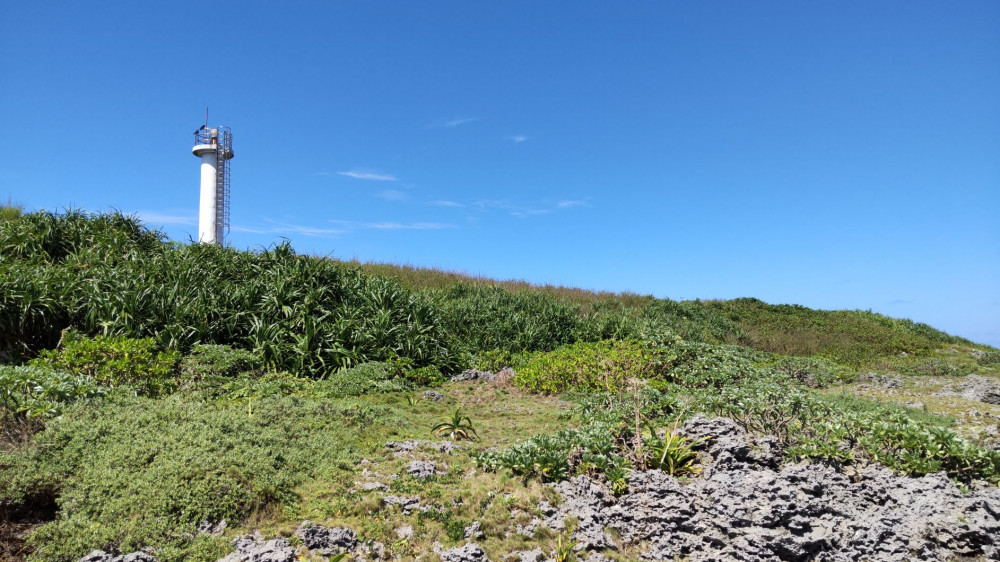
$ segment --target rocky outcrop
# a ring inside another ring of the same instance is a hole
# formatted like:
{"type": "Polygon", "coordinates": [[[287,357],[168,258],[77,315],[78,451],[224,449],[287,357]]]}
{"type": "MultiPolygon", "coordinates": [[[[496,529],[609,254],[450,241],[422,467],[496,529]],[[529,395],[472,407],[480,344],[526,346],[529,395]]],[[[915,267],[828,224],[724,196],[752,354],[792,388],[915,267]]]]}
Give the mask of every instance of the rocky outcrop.
{"type": "Polygon", "coordinates": [[[357,548],[359,543],[357,536],[353,530],[345,527],[337,527],[329,528],[322,525],[315,524],[307,520],[301,524],[295,535],[303,540],[303,545],[312,552],[328,556],[334,555],[344,552],[351,552],[357,548]]]}
{"type": "Polygon", "coordinates": [[[77,562],[156,562],[156,558],[148,553],[139,551],[124,555],[114,555],[101,550],[96,550],[79,559],[77,562]]]}
{"type": "Polygon", "coordinates": [[[284,537],[265,541],[259,534],[245,536],[234,539],[233,544],[235,551],[223,558],[218,562],[296,562],[296,551],[284,537]]]}
{"type": "Polygon", "coordinates": [[[441,552],[440,556],[441,562],[488,562],[489,560],[481,547],[477,544],[473,542],[462,546],[449,549],[441,552]]]}
{"type": "Polygon", "coordinates": [[[777,450],[772,442],[755,440],[730,420],[693,418],[682,430],[690,436],[714,435],[703,447],[708,463],[703,475],[685,482],[660,471],[633,472],[628,479],[629,491],[616,498],[601,483],[583,476],[553,485],[565,499],[557,508],[542,502],[545,525],[560,531],[569,517],[577,520],[573,535],[580,549],[593,550],[647,544],[642,557],[652,560],[830,561],[923,559],[934,560],[967,557],[1000,558],[1000,489],[988,488],[964,495],[943,473],[916,478],[901,477],[884,468],[869,467],[852,479],[830,467],[818,464],[798,464],[777,468],[777,450]]]}
{"type": "Polygon", "coordinates": [[[962,383],[958,385],[961,392],[961,396],[967,400],[978,401],[990,404],[1000,405],[1000,381],[993,379],[973,374],[966,377],[962,383]]]}

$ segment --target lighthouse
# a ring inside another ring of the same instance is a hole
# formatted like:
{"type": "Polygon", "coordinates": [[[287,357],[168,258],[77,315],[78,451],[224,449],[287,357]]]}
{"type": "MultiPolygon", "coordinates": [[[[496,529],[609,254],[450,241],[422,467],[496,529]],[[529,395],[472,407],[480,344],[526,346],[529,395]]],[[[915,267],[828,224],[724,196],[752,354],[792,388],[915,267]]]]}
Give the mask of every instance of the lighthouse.
{"type": "Polygon", "coordinates": [[[230,170],[229,161],[233,158],[231,130],[227,127],[209,127],[207,123],[194,132],[195,144],[192,151],[195,156],[201,159],[198,243],[222,245],[229,230],[229,210],[230,170]]]}

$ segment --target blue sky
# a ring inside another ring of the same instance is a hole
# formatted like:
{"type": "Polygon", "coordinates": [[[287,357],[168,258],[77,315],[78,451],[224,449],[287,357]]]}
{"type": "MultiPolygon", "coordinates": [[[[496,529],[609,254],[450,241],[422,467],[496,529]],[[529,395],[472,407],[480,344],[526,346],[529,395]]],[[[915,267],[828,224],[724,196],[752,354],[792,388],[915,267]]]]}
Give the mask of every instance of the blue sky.
{"type": "Polygon", "coordinates": [[[35,209],[79,208],[137,213],[178,241],[196,236],[199,170],[190,146],[208,105],[211,121],[233,129],[231,245],[255,249],[288,238],[300,252],[443,268],[475,274],[684,299],[753,296],[774,303],[796,303],[817,308],[861,308],[921,321],[982,343],[1000,344],[1000,3],[992,1],[704,2],[242,2],[238,3],[0,2],[0,195],[35,209]]]}

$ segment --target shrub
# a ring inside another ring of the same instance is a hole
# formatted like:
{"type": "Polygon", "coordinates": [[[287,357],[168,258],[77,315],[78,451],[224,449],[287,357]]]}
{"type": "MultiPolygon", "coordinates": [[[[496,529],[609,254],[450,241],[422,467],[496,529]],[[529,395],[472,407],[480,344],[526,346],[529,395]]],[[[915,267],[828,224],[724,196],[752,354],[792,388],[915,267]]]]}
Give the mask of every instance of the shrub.
{"type": "Polygon", "coordinates": [[[432,365],[415,369],[410,369],[406,370],[402,373],[402,377],[412,385],[417,386],[437,386],[447,381],[447,377],[444,376],[437,367],[432,365]]]}
{"type": "Polygon", "coordinates": [[[965,481],[976,478],[1000,483],[1000,453],[972,445],[941,424],[943,420],[896,405],[853,397],[821,395],[790,386],[779,379],[761,379],[750,383],[728,387],[717,393],[702,393],[697,400],[709,411],[731,417],[752,432],[777,435],[786,449],[786,454],[793,459],[809,458],[830,459],[846,463],[861,458],[878,462],[907,474],[920,475],[945,470],[951,477],[965,481]]]}
{"type": "Polygon", "coordinates": [[[643,343],[634,341],[604,341],[600,342],[583,342],[565,346],[554,351],[535,355],[517,373],[514,380],[518,386],[535,392],[556,393],[567,389],[616,391],[622,388],[628,379],[650,377],[656,374],[664,359],[662,352],[643,343]]]}
{"type": "Polygon", "coordinates": [[[856,374],[854,370],[826,358],[814,357],[777,356],[766,364],[773,370],[809,387],[818,388],[823,388],[839,382],[850,381],[856,374]]]}
{"type": "Polygon", "coordinates": [[[460,283],[444,290],[432,292],[436,305],[440,309],[443,326],[453,338],[474,353],[486,350],[501,350],[512,353],[527,351],[546,351],[574,341],[574,331],[580,322],[576,307],[550,296],[533,292],[511,292],[499,286],[482,286],[460,283]]]}
{"type": "Polygon", "coordinates": [[[129,386],[142,394],[153,396],[173,388],[175,384],[174,376],[179,354],[175,352],[160,352],[152,338],[136,339],[125,337],[110,337],[98,336],[94,338],[81,337],[73,331],[67,331],[59,349],[44,352],[36,359],[32,361],[31,365],[65,371],[80,376],[90,377],[102,386],[109,387],[129,386]]]}
{"type": "Polygon", "coordinates": [[[198,381],[208,378],[217,377],[230,378],[246,372],[257,371],[262,368],[259,359],[250,352],[240,349],[235,349],[227,345],[200,344],[192,347],[190,353],[181,360],[179,369],[182,376],[187,380],[198,381]]]}
{"type": "Polygon", "coordinates": [[[156,555],[163,562],[206,558],[195,555],[203,547],[195,530],[201,522],[239,521],[273,507],[294,505],[298,498],[293,490],[319,467],[350,462],[358,442],[387,435],[398,422],[393,411],[381,406],[314,400],[297,397],[270,397],[255,401],[252,416],[242,407],[225,408],[176,394],[164,399],[111,396],[97,408],[69,407],[58,424],[51,424],[35,440],[45,444],[16,455],[0,453],[0,501],[16,505],[43,489],[56,498],[59,509],[56,519],[35,529],[29,538],[38,560],[75,560],[95,549],[129,552],[148,546],[165,548],[156,555]]]}
{"type": "Polygon", "coordinates": [[[101,396],[105,393],[92,378],[72,375],[62,372],[35,366],[8,366],[0,365],[0,419],[5,423],[15,419],[48,418],[58,416],[66,404],[82,399],[88,399],[101,396]]]}
{"type": "Polygon", "coordinates": [[[315,383],[310,391],[313,395],[331,397],[341,397],[388,392],[406,391],[412,387],[407,381],[398,375],[399,367],[385,362],[367,362],[354,367],[339,370],[325,379],[315,383]]]}

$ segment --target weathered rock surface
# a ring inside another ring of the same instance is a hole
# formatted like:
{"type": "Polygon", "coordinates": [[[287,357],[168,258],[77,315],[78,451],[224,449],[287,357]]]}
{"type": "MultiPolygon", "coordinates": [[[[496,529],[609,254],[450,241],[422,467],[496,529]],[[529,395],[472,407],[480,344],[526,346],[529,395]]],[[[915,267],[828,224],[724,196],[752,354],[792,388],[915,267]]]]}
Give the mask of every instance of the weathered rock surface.
{"type": "Polygon", "coordinates": [[[410,440],[398,442],[387,442],[385,448],[392,451],[394,457],[400,457],[406,455],[410,455],[421,447],[443,453],[450,454],[462,449],[462,447],[449,440],[439,441],[433,441],[410,440]]]}
{"type": "Polygon", "coordinates": [[[967,376],[962,383],[958,385],[961,390],[961,396],[968,400],[978,401],[991,404],[996,404],[1000,405],[1000,381],[982,376],[972,374],[967,376]]]}
{"type": "Polygon", "coordinates": [[[464,527],[464,538],[469,539],[477,539],[481,538],[485,535],[482,531],[481,523],[479,521],[475,521],[469,525],[464,527]]]}
{"type": "Polygon", "coordinates": [[[296,532],[297,536],[302,539],[303,545],[312,552],[328,556],[334,555],[343,552],[350,552],[357,548],[359,542],[356,534],[353,530],[343,527],[330,528],[307,521],[303,522],[296,532]]]}
{"type": "Polygon", "coordinates": [[[414,478],[425,479],[435,475],[436,473],[436,464],[432,461],[413,460],[409,465],[407,469],[407,473],[414,478]]]}
{"type": "Polygon", "coordinates": [[[757,561],[940,560],[967,557],[1000,558],[1000,489],[989,488],[964,495],[943,473],[908,479],[879,466],[866,468],[853,480],[824,464],[794,464],[778,469],[777,449],[772,442],[753,439],[731,420],[696,417],[684,425],[683,432],[692,437],[713,435],[701,448],[711,460],[701,476],[683,482],[660,471],[635,472],[629,476],[629,491],[616,499],[601,483],[582,476],[553,485],[565,499],[557,508],[542,502],[545,525],[560,531],[567,517],[578,519],[573,538],[589,550],[647,543],[643,558],[654,560],[684,559],[694,561],[723,560],[757,561]]]}
{"type": "Polygon", "coordinates": [[[492,380],[496,375],[491,371],[484,371],[476,369],[467,369],[461,373],[450,378],[450,380],[454,382],[458,382],[478,380],[492,380]]]}
{"type": "Polygon", "coordinates": [[[264,541],[259,534],[245,536],[234,539],[233,544],[235,551],[223,558],[218,562],[296,562],[296,552],[287,539],[281,538],[264,541]]]}
{"type": "Polygon", "coordinates": [[[156,562],[156,558],[148,553],[142,552],[135,552],[124,555],[114,555],[101,550],[96,550],[77,560],[77,562],[156,562]]]}
{"type": "Polygon", "coordinates": [[[413,511],[417,510],[426,512],[430,509],[420,503],[421,499],[419,496],[413,496],[411,497],[403,496],[388,495],[384,496],[383,500],[386,505],[398,505],[403,511],[404,515],[408,515],[413,511]]]}
{"type": "Polygon", "coordinates": [[[488,558],[482,548],[477,544],[473,542],[462,546],[449,549],[441,552],[440,557],[442,562],[488,562],[488,558]]]}
{"type": "Polygon", "coordinates": [[[490,383],[509,380],[514,374],[513,370],[509,368],[505,368],[495,373],[491,371],[485,371],[474,369],[468,369],[450,379],[452,381],[474,381],[478,380],[490,383]]]}

